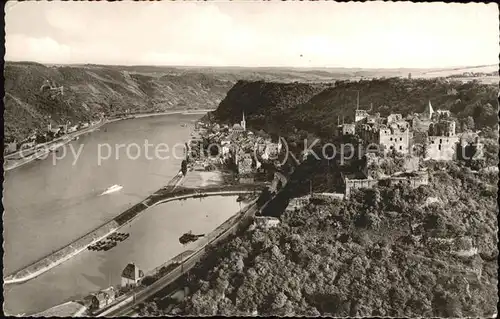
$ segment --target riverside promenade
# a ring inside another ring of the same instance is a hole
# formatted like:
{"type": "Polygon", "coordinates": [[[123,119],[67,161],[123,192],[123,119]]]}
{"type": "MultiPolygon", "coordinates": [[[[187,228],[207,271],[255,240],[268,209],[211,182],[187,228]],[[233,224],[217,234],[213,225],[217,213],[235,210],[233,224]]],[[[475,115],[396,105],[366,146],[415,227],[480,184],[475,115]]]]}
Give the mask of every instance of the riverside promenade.
{"type": "Polygon", "coordinates": [[[263,184],[245,184],[221,186],[212,186],[200,188],[185,188],[179,186],[184,177],[180,171],[169,183],[145,199],[103,225],[81,237],[75,241],[32,264],[4,278],[4,284],[13,284],[25,282],[36,277],[70,259],[86,249],[91,245],[107,237],[135,219],[140,214],[149,208],[156,205],[170,201],[191,198],[198,198],[217,195],[221,196],[228,195],[235,195],[255,192],[262,189],[263,184]]]}

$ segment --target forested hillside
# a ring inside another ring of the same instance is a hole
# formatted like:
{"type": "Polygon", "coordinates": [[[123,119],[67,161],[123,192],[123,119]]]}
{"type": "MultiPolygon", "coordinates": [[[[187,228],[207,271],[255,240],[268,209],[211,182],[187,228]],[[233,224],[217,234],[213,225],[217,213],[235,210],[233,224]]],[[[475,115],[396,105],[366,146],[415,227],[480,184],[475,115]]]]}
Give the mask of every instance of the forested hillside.
{"type": "Polygon", "coordinates": [[[278,121],[287,109],[292,108],[296,105],[305,103],[315,95],[323,90],[332,84],[287,83],[273,83],[261,81],[254,82],[246,81],[238,81],[229,91],[226,96],[212,115],[216,117],[217,119],[231,123],[239,122],[242,117],[242,112],[245,112],[246,119],[251,121],[252,125],[272,131],[274,122],[278,121]]]}
{"type": "Polygon", "coordinates": [[[194,293],[169,312],[165,312],[168,306],[159,300],[143,305],[141,312],[145,315],[175,314],[180,315],[320,315],[341,317],[354,316],[431,317],[487,317],[496,313],[497,295],[497,208],[496,197],[497,173],[482,172],[477,175],[453,163],[428,163],[431,174],[431,184],[412,190],[402,185],[393,189],[382,187],[374,190],[358,191],[350,201],[311,201],[306,207],[280,215],[281,223],[277,228],[248,230],[239,237],[231,238],[208,255],[190,275],[188,285],[194,293]]]}
{"type": "Polygon", "coordinates": [[[412,79],[391,78],[387,79],[362,80],[357,82],[343,81],[336,81],[334,85],[318,85],[295,83],[286,84],[282,83],[239,82],[232,88],[213,114],[218,120],[233,121],[240,118],[243,110],[248,114],[247,122],[256,128],[277,127],[284,131],[305,130],[323,137],[331,136],[339,118],[352,122],[358,91],[360,98],[360,108],[368,109],[373,105],[372,112],[380,112],[383,117],[391,113],[400,113],[405,116],[415,112],[423,112],[426,104],[430,101],[435,109],[450,110],[461,121],[467,121],[472,117],[478,130],[487,127],[493,128],[498,122],[498,86],[485,84],[474,81],[467,83],[440,78],[434,79],[412,79]]]}
{"type": "Polygon", "coordinates": [[[7,62],[4,69],[5,91],[4,131],[7,138],[22,139],[35,129],[44,128],[50,118],[56,122],[62,124],[69,120],[73,122],[89,120],[102,112],[106,114],[120,113],[126,110],[133,112],[159,112],[174,109],[214,109],[234,83],[208,75],[199,73],[195,70],[183,72],[178,70],[170,73],[157,68],[152,73],[127,71],[115,66],[98,66],[94,65],[76,66],[46,66],[41,64],[28,62],[7,62]],[[63,94],[58,94],[57,90],[43,92],[42,87],[48,79],[54,87],[63,87],[63,94]]]}

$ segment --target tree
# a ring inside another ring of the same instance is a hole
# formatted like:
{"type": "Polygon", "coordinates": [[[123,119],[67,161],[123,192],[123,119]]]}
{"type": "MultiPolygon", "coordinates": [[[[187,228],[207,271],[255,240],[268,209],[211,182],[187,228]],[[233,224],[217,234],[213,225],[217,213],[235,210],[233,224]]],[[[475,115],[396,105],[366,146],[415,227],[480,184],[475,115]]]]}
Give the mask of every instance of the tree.
{"type": "Polygon", "coordinates": [[[475,126],[474,119],[471,117],[473,116],[468,116],[466,120],[466,123],[467,129],[472,130],[476,129],[475,128],[475,126]]]}

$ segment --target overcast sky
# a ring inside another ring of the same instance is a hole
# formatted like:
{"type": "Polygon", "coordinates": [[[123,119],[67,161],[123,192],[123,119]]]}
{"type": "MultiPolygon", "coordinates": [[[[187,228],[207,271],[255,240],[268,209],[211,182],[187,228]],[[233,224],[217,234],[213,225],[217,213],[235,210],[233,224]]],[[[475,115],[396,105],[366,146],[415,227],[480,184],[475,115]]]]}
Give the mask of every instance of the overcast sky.
{"type": "Polygon", "coordinates": [[[65,2],[30,1],[7,4],[6,9],[6,60],[52,63],[86,63],[135,65],[140,64],[157,65],[264,66],[392,68],[399,67],[440,67],[493,64],[498,63],[499,43],[498,7],[493,4],[426,4],[400,3],[270,2],[154,2],[65,2]]]}

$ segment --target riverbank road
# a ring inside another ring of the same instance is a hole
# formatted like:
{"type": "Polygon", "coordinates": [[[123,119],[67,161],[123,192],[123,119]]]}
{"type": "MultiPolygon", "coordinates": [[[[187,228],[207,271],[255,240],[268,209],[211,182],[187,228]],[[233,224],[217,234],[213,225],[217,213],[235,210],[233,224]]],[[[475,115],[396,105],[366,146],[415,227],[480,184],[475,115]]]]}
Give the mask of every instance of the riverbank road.
{"type": "Polygon", "coordinates": [[[124,302],[124,306],[116,309],[108,312],[104,312],[98,315],[98,317],[119,317],[128,315],[130,313],[135,311],[135,307],[139,304],[144,302],[159,292],[167,286],[172,283],[176,280],[186,271],[192,268],[201,257],[205,249],[202,249],[196,253],[192,256],[185,262],[183,267],[178,267],[173,270],[168,274],[166,276],[162,277],[142,291],[139,292],[133,295],[131,300],[127,299],[128,302],[124,302]]]}

